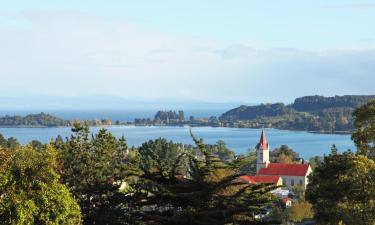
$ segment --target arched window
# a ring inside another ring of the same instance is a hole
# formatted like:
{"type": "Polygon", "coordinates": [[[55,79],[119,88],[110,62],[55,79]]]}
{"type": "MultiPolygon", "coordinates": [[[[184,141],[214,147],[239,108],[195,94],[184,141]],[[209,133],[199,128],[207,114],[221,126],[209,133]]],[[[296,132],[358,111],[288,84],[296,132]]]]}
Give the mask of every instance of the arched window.
{"type": "Polygon", "coordinates": [[[302,185],[303,185],[303,179],[300,179],[299,184],[302,185]]]}
{"type": "Polygon", "coordinates": [[[292,177],[291,182],[291,186],[294,186],[294,179],[292,177]]]}

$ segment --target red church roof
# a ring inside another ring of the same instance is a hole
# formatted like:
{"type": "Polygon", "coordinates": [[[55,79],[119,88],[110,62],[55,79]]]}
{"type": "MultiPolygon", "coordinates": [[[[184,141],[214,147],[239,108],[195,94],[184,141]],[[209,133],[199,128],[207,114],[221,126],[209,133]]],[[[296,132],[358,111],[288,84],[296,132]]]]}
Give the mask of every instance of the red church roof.
{"type": "Polygon", "coordinates": [[[240,179],[242,179],[244,181],[255,184],[262,183],[270,183],[277,184],[280,178],[280,176],[266,176],[258,175],[254,176],[245,175],[240,177],[240,179]]]}
{"type": "Polygon", "coordinates": [[[277,175],[296,176],[305,176],[307,173],[309,165],[307,164],[290,164],[274,163],[270,163],[266,168],[262,168],[260,169],[258,174],[261,175],[277,175]]]}
{"type": "Polygon", "coordinates": [[[269,147],[267,142],[266,137],[264,130],[265,129],[262,129],[261,138],[260,136],[260,141],[257,145],[256,147],[257,149],[261,149],[264,150],[269,148],[267,147],[269,147]]]}

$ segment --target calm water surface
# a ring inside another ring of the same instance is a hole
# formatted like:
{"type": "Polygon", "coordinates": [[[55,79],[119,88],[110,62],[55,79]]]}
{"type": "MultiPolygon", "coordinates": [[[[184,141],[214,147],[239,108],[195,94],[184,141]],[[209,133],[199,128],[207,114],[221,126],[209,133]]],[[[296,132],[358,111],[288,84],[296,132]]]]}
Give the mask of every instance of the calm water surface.
{"type": "MultiPolygon", "coordinates": [[[[348,149],[355,149],[354,145],[350,138],[350,135],[318,134],[296,131],[289,131],[273,129],[266,129],[267,139],[272,149],[281,145],[286,144],[298,152],[302,157],[307,158],[317,155],[322,155],[330,152],[330,147],[335,143],[340,152],[348,149]]],[[[249,148],[253,148],[259,140],[261,129],[228,128],[196,127],[191,129],[197,137],[204,139],[205,143],[215,143],[220,139],[224,140],[231,149],[238,153],[245,153],[249,148]]],[[[161,137],[178,142],[189,144],[193,144],[192,140],[190,136],[188,127],[146,127],[124,126],[111,126],[105,128],[112,132],[115,136],[119,137],[123,135],[126,137],[129,146],[136,146],[150,139],[161,137]]],[[[39,140],[45,143],[49,142],[51,138],[55,138],[59,135],[66,137],[71,135],[71,128],[65,127],[56,127],[54,128],[0,128],[0,132],[6,137],[14,137],[24,144],[32,140],[39,140]]],[[[101,128],[92,126],[91,131],[95,133],[101,128]]]]}

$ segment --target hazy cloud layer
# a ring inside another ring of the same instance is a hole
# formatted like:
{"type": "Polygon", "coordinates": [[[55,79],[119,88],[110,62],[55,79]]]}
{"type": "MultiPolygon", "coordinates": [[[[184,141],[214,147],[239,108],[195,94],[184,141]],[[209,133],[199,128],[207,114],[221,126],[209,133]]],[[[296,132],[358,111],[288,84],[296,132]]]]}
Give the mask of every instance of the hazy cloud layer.
{"type": "Polygon", "coordinates": [[[110,95],[131,98],[155,99],[160,98],[185,99],[196,99],[210,101],[243,101],[250,102],[273,101],[288,101],[297,96],[316,94],[332,95],[337,94],[374,94],[375,49],[345,49],[310,51],[282,48],[261,49],[241,43],[225,43],[164,33],[153,29],[110,18],[105,18],[73,12],[27,12],[20,14],[0,14],[0,55],[1,87],[0,96],[36,94],[62,96],[110,95]]]}

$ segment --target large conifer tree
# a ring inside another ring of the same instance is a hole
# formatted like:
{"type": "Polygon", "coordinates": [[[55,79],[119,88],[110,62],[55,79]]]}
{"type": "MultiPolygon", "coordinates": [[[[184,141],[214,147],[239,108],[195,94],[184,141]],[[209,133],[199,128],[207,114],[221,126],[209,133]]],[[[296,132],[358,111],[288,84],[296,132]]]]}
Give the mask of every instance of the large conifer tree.
{"type": "Polygon", "coordinates": [[[271,185],[253,185],[245,184],[239,180],[239,169],[242,163],[238,160],[232,163],[221,161],[206,150],[202,141],[197,139],[192,135],[194,141],[201,151],[203,157],[198,157],[183,147],[161,139],[144,143],[139,149],[139,160],[141,173],[133,194],[133,204],[131,209],[134,222],[150,224],[216,224],[250,224],[259,223],[253,217],[254,213],[272,201],[273,197],[267,193],[275,187],[271,185]],[[183,173],[187,167],[186,174],[183,173]]]}

